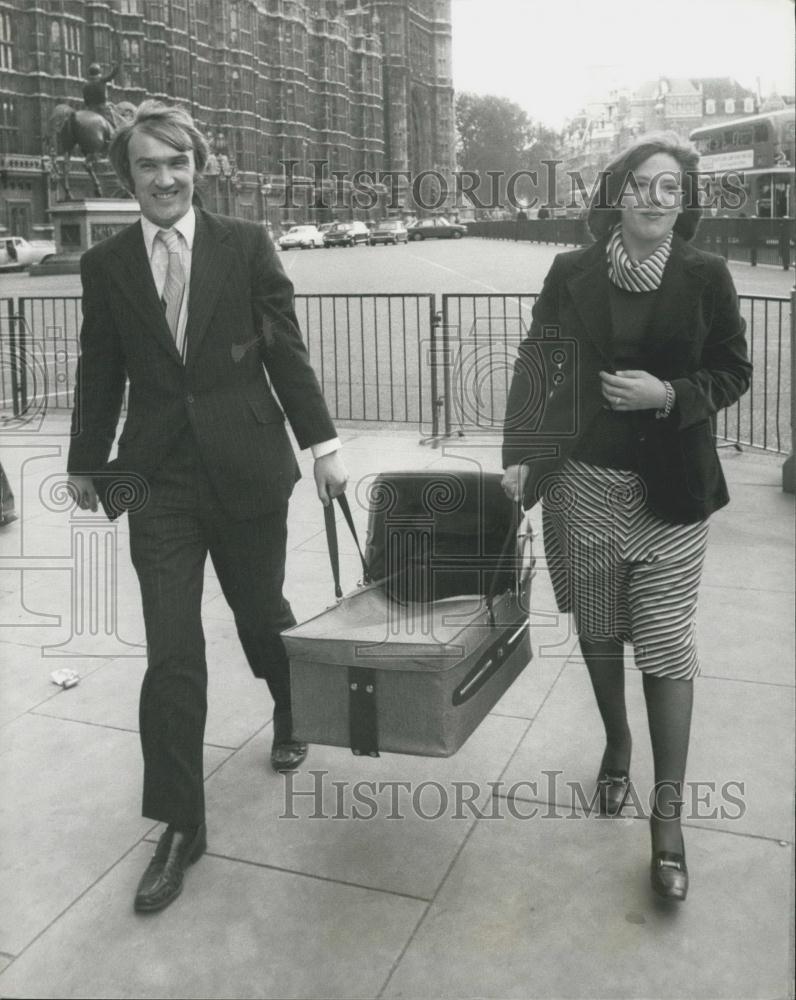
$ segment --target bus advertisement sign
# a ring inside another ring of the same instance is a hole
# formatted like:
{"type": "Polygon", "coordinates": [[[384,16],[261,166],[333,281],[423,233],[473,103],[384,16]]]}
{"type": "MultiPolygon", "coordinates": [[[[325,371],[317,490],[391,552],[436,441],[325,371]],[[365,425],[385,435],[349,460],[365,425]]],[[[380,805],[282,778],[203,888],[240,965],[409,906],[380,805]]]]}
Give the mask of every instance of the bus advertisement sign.
{"type": "Polygon", "coordinates": [[[701,172],[713,173],[719,171],[750,169],[754,166],[754,153],[753,149],[732,151],[714,154],[701,155],[699,167],[701,172]]]}

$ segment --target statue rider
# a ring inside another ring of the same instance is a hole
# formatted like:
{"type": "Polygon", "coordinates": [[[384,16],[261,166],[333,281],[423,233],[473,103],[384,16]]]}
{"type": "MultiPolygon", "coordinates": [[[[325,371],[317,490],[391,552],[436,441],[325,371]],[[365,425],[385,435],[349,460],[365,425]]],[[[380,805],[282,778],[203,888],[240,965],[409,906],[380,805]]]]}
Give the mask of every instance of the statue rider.
{"type": "Polygon", "coordinates": [[[87,77],[83,87],[83,99],[85,108],[99,114],[107,120],[114,132],[120,123],[114,108],[107,100],[106,83],[112,80],[121,68],[118,64],[111,71],[103,76],[101,66],[95,62],[89,66],[87,77]]]}

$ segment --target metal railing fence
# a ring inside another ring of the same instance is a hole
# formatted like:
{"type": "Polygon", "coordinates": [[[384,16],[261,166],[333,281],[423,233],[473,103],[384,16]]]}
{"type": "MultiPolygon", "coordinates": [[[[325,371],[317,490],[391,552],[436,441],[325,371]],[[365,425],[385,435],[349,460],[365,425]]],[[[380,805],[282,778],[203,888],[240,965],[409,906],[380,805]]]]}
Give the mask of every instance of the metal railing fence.
{"type": "MultiPolygon", "coordinates": [[[[701,219],[697,232],[692,242],[694,246],[721,255],[726,259],[741,262],[777,265],[789,270],[793,259],[796,236],[796,220],[788,218],[780,219],[714,218],[708,216],[701,219]]],[[[551,244],[582,246],[592,243],[593,239],[583,218],[558,218],[475,222],[468,224],[468,235],[485,238],[551,244]]]]}
{"type": "MultiPolygon", "coordinates": [[[[295,305],[310,357],[333,416],[340,420],[381,421],[423,425],[431,420],[433,408],[432,373],[423,352],[431,338],[436,309],[434,295],[372,294],[295,295],[295,305]]],[[[18,414],[34,403],[58,410],[72,407],[82,314],[80,297],[21,297],[3,301],[0,313],[0,408],[18,414]]]]}
{"type": "MultiPolygon", "coordinates": [[[[444,294],[438,310],[438,297],[432,294],[320,294],[296,295],[296,309],[314,368],[334,419],[418,426],[431,440],[471,431],[499,433],[518,344],[528,333],[536,293],[509,294],[444,294]]],[[[80,297],[22,297],[0,301],[0,409],[6,418],[37,410],[72,408],[81,312],[80,297]]],[[[754,373],[750,390],[739,402],[719,415],[718,436],[727,442],[785,454],[792,449],[791,418],[793,369],[792,302],[786,298],[740,295],[740,307],[747,321],[747,335],[754,373]]],[[[547,373],[544,352],[554,349],[548,344],[539,355],[539,376],[542,381],[547,373]]]]}
{"type": "MultiPolygon", "coordinates": [[[[530,326],[530,314],[536,295],[447,294],[442,296],[442,323],[438,333],[445,356],[449,358],[450,386],[446,394],[444,431],[446,435],[474,432],[500,431],[517,348],[530,326]]],[[[792,304],[790,299],[764,296],[740,295],[740,309],[747,322],[746,336],[754,369],[750,389],[737,403],[719,413],[716,437],[728,443],[786,454],[792,450],[791,416],[793,367],[792,304]]],[[[540,340],[534,371],[543,391],[555,369],[548,356],[556,349],[556,340],[540,340]]]]}

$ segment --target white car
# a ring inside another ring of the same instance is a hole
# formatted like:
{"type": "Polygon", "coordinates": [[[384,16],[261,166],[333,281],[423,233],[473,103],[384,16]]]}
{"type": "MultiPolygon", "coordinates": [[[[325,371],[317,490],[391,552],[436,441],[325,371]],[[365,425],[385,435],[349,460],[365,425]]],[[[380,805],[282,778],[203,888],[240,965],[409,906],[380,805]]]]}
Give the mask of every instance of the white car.
{"type": "Polygon", "coordinates": [[[294,248],[305,249],[310,249],[324,246],[324,240],[323,235],[315,225],[300,225],[298,226],[293,226],[286,234],[279,238],[278,242],[280,249],[285,250],[294,248]]]}
{"type": "Polygon", "coordinates": [[[55,243],[48,240],[42,240],[28,241],[22,237],[0,237],[0,271],[23,270],[29,265],[39,263],[55,256],[55,243]]]}

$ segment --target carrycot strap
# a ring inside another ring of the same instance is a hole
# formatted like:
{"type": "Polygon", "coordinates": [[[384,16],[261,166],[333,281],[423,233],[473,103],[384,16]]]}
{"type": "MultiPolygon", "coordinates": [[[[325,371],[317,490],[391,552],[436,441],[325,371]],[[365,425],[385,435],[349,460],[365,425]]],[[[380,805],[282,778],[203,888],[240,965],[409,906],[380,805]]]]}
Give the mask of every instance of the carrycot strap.
{"type": "Polygon", "coordinates": [[[369,668],[350,666],[348,670],[349,704],[349,743],[354,755],[379,756],[378,745],[378,728],[376,690],[376,671],[369,668]]]}
{"type": "Polygon", "coordinates": [[[513,565],[515,572],[515,590],[519,599],[520,583],[516,567],[518,534],[523,511],[519,501],[512,504],[512,514],[509,527],[499,559],[498,564],[492,575],[486,595],[486,602],[490,623],[494,626],[493,601],[500,591],[499,580],[509,565],[513,565]]]}
{"type": "MultiPolygon", "coordinates": [[[[324,506],[324,515],[327,543],[335,588],[335,598],[340,599],[343,593],[340,583],[339,554],[338,540],[333,502],[324,506]]],[[[360,545],[347,497],[342,493],[337,499],[355,542],[362,566],[364,583],[370,583],[370,573],[360,545]]]]}

